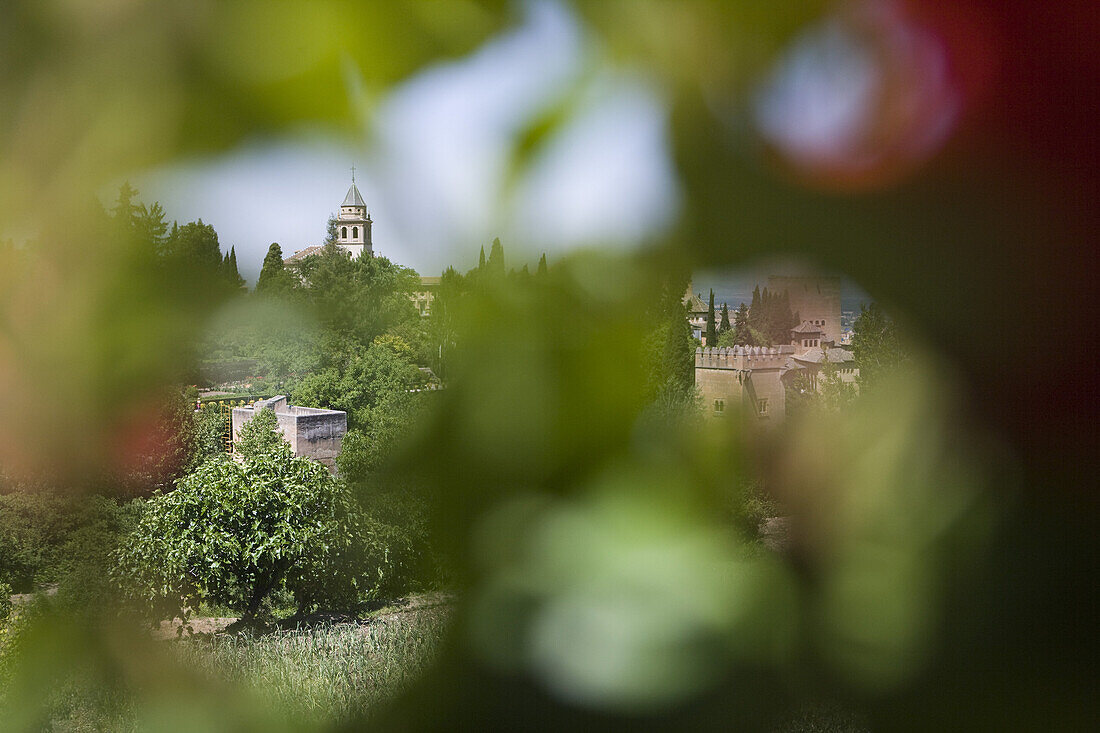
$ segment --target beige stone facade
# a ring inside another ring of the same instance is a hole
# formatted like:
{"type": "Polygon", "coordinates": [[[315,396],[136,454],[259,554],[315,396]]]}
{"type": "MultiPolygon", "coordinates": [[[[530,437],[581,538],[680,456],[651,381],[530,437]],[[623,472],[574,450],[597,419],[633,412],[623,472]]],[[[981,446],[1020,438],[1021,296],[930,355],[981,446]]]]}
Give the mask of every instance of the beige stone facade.
{"type": "Polygon", "coordinates": [[[435,297],[435,292],[440,282],[441,277],[421,277],[421,289],[409,295],[411,301],[417,306],[419,313],[422,317],[430,316],[432,303],[435,297]]]}
{"type": "Polygon", "coordinates": [[[776,348],[754,347],[700,348],[695,351],[695,382],[702,396],[705,410],[715,417],[737,416],[760,422],[779,422],[785,417],[785,389],[782,376],[788,360],[793,354],[793,348],[788,345],[776,348]]]}

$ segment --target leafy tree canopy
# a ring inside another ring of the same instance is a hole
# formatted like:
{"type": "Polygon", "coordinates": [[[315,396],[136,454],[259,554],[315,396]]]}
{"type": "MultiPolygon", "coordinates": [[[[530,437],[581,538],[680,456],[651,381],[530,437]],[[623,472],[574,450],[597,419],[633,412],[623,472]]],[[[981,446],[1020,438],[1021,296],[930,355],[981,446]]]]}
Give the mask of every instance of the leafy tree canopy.
{"type": "Polygon", "coordinates": [[[261,409],[247,422],[241,427],[238,437],[234,445],[234,450],[246,459],[269,453],[283,453],[290,454],[290,445],[286,443],[278,427],[277,417],[273,409],[261,409]]]}
{"type": "Polygon", "coordinates": [[[113,574],[129,598],[154,619],[185,617],[201,598],[224,604],[241,613],[243,623],[255,622],[264,612],[263,600],[280,587],[294,593],[301,609],[316,604],[343,606],[354,604],[361,567],[347,560],[355,550],[359,524],[344,488],[322,465],[305,458],[290,458],[288,451],[276,450],[247,457],[244,461],[210,461],[179,482],[175,491],[156,495],[147,502],[137,528],[116,554],[117,566],[113,574]]]}
{"type": "Polygon", "coordinates": [[[868,305],[861,305],[861,311],[853,325],[852,348],[859,371],[859,383],[863,389],[871,388],[886,375],[895,370],[907,360],[908,356],[902,344],[895,322],[875,303],[868,305]]]}

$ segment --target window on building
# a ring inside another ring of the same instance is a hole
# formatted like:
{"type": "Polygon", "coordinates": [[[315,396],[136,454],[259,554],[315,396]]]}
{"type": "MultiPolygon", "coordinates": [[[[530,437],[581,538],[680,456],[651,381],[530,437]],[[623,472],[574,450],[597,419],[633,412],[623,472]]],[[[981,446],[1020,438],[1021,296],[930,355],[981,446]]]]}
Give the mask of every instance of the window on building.
{"type": "Polygon", "coordinates": [[[353,227],[352,232],[352,238],[357,240],[358,236],[358,227],[353,227]]]}
{"type": "Polygon", "coordinates": [[[760,415],[768,415],[768,398],[763,398],[758,401],[758,411],[760,415]]]}
{"type": "Polygon", "coordinates": [[[347,237],[347,228],[342,226],[341,231],[341,238],[346,239],[347,237]]]}
{"type": "Polygon", "coordinates": [[[719,399],[714,401],[714,413],[722,413],[724,410],[724,400],[719,399]]]}

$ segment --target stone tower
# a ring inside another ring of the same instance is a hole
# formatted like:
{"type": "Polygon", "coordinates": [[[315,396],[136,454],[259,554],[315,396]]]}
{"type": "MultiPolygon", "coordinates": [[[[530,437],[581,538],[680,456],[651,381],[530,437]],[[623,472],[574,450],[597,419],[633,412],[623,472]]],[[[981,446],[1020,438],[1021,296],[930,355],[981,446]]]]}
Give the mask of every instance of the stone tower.
{"type": "Polygon", "coordinates": [[[773,275],[768,278],[768,288],[773,292],[788,292],[791,310],[798,315],[800,321],[808,321],[811,325],[819,327],[821,332],[820,340],[829,341],[839,344],[842,332],[841,323],[841,278],[834,276],[781,276],[773,275]]]}
{"type": "Polygon", "coordinates": [[[365,253],[368,257],[373,255],[371,232],[372,221],[366,207],[365,202],[355,184],[353,168],[352,173],[352,183],[342,204],[337,219],[336,236],[338,245],[351,253],[353,260],[365,253]]]}

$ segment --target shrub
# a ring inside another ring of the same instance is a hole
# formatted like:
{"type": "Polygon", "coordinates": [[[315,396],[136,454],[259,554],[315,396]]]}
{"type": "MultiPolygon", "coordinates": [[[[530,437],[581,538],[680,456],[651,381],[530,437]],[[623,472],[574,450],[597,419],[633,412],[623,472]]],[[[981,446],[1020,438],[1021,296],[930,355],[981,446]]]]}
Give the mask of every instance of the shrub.
{"type": "Polygon", "coordinates": [[[208,459],[225,454],[225,448],[223,442],[223,437],[228,430],[228,417],[216,403],[208,403],[193,414],[194,438],[191,460],[189,468],[193,469],[208,459]]]}
{"type": "MultiPolygon", "coordinates": [[[[17,593],[28,593],[45,584],[61,582],[76,570],[90,564],[103,567],[119,537],[124,536],[132,526],[137,511],[134,504],[100,496],[74,497],[43,489],[25,488],[0,496],[0,580],[10,584],[17,593]]],[[[88,571],[93,576],[101,571],[88,571]]]]}
{"type": "Polygon", "coordinates": [[[11,599],[12,591],[12,587],[2,580],[0,580],[0,623],[6,622],[11,613],[13,604],[11,599]]]}
{"type": "Polygon", "coordinates": [[[269,409],[261,409],[255,416],[242,426],[237,440],[233,449],[243,457],[249,458],[268,453],[283,451],[289,452],[289,446],[278,431],[278,424],[275,412],[269,409]]]}
{"type": "Polygon", "coordinates": [[[345,489],[323,466],[305,458],[291,458],[288,447],[280,441],[280,446],[239,461],[210,461],[179,482],[175,492],[154,495],[146,504],[136,530],[118,552],[115,576],[128,596],[154,618],[186,617],[186,610],[202,598],[238,610],[246,623],[259,617],[264,599],[281,586],[293,591],[300,607],[318,603],[344,604],[354,602],[357,592],[357,570],[353,563],[357,532],[356,519],[345,489]]]}

